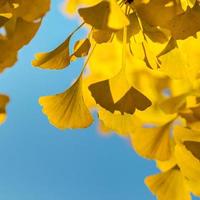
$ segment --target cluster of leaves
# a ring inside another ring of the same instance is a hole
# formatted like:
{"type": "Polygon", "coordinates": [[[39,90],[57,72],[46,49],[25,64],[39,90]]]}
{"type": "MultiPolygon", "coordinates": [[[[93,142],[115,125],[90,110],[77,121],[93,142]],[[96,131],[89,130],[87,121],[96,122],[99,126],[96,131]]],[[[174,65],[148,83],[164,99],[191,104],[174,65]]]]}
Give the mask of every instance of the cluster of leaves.
{"type": "MultiPolygon", "coordinates": [[[[39,101],[50,122],[59,129],[74,128],[86,128],[94,121],[90,110],[95,109],[98,114],[100,128],[102,132],[109,133],[113,131],[130,140],[135,151],[144,158],[154,160],[161,172],[146,178],[145,182],[151,191],[161,200],[169,199],[176,200],[191,200],[191,193],[200,197],[200,64],[199,60],[200,54],[200,6],[198,0],[84,0],[71,0],[67,2],[66,12],[72,14],[77,13],[84,22],[67,37],[65,41],[52,51],[45,53],[37,53],[32,65],[43,69],[60,70],[66,68],[73,62],[80,58],[86,58],[85,63],[79,76],[72,86],[62,93],[49,96],[41,97],[39,101]],[[70,49],[71,39],[82,26],[88,27],[88,36],[75,42],[73,50],[70,49]],[[87,73],[83,73],[87,69],[87,73]]],[[[42,18],[49,8],[50,0],[0,0],[0,26],[3,31],[0,36],[0,74],[5,68],[13,66],[17,59],[17,53],[24,45],[28,44],[38,30],[42,18]]],[[[6,95],[0,95],[0,123],[5,120],[5,109],[9,99],[6,95]]]]}
{"type": "Polygon", "coordinates": [[[200,197],[200,83],[200,48],[200,9],[199,2],[195,0],[104,0],[69,0],[66,6],[66,12],[70,14],[78,13],[84,23],[68,36],[66,40],[55,49],[49,52],[36,54],[33,65],[44,69],[52,69],[59,70],[68,66],[77,59],[87,57],[80,75],[71,87],[62,93],[50,96],[41,97],[39,101],[50,122],[59,129],[88,127],[93,120],[90,110],[95,108],[98,114],[101,131],[106,133],[113,131],[122,136],[129,138],[135,151],[144,158],[155,160],[161,172],[146,178],[145,182],[151,191],[161,200],[169,199],[174,200],[191,200],[190,192],[200,197]],[[83,25],[87,26],[89,31],[88,36],[76,42],[72,51],[69,47],[71,38],[83,25]],[[84,74],[86,68],[88,73],[84,74]]]}
{"type": "MultiPolygon", "coordinates": [[[[17,60],[17,56],[18,52],[23,46],[28,44],[32,39],[39,28],[41,24],[42,18],[49,9],[50,5],[50,0],[34,0],[30,1],[24,0],[1,0],[0,3],[0,31],[1,29],[0,38],[0,76],[5,69],[14,65],[17,60]]],[[[5,120],[6,116],[6,106],[9,101],[9,97],[0,93],[0,124],[5,120]]]]}

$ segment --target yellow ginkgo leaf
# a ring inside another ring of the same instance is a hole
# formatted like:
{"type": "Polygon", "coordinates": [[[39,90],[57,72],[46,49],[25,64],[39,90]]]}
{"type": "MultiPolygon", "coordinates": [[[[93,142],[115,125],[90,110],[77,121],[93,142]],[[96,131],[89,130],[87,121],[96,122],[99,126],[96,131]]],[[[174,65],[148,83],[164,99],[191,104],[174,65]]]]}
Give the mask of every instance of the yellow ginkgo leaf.
{"type": "Polygon", "coordinates": [[[174,130],[174,136],[177,144],[178,143],[183,143],[187,141],[199,142],[200,144],[200,131],[195,131],[188,128],[185,128],[180,126],[176,126],[174,130]]]}
{"type": "Polygon", "coordinates": [[[106,125],[102,122],[104,121],[99,120],[98,123],[99,121],[98,126],[98,130],[101,134],[106,136],[107,135],[111,135],[112,134],[112,130],[105,126],[106,125]]]}
{"type": "Polygon", "coordinates": [[[16,8],[15,15],[18,17],[22,18],[27,21],[31,22],[35,20],[43,17],[46,12],[50,9],[50,0],[32,0],[31,2],[26,0],[15,0],[14,3],[20,5],[16,8]]]}
{"type": "Polygon", "coordinates": [[[113,102],[115,103],[121,99],[127,92],[131,87],[131,86],[128,81],[127,78],[126,73],[124,69],[122,69],[122,70],[109,80],[109,85],[112,96],[113,102]],[[120,86],[119,88],[119,83],[121,83],[120,86]]]}
{"type": "Polygon", "coordinates": [[[43,108],[44,115],[45,114],[46,114],[51,124],[52,124],[58,128],[62,129],[71,128],[83,128],[87,127],[91,124],[93,120],[91,115],[84,101],[82,91],[82,77],[80,76],[74,84],[68,89],[63,93],[52,96],[41,97],[39,101],[39,102],[43,108]]]}
{"type": "Polygon", "coordinates": [[[10,46],[9,45],[4,43],[0,43],[0,52],[1,50],[0,59],[0,73],[2,73],[7,67],[11,67],[17,60],[17,51],[13,51],[10,49],[9,48],[10,46]]]}
{"type": "Polygon", "coordinates": [[[140,119],[135,116],[128,114],[121,115],[119,112],[112,113],[102,108],[100,108],[98,112],[99,118],[103,123],[105,127],[110,128],[108,129],[114,131],[119,135],[127,137],[130,134],[136,131],[138,127],[140,127],[142,123],[140,119]]]}
{"type": "Polygon", "coordinates": [[[152,69],[156,69],[160,67],[159,61],[156,56],[153,52],[149,46],[147,41],[144,40],[143,43],[142,42],[145,57],[144,60],[145,61],[147,66],[152,69]]]}
{"type": "MultiPolygon", "coordinates": [[[[71,38],[75,32],[76,32],[81,28],[83,24],[82,24],[74,30],[67,38],[66,40],[55,49],[49,52],[45,53],[39,53],[35,55],[35,60],[32,61],[32,65],[38,67],[46,69],[51,69],[56,70],[63,69],[69,65],[72,58],[73,61],[73,56],[74,55],[70,56],[70,52],[69,48],[71,38]]],[[[80,41],[76,46],[75,49],[77,52],[77,56],[81,51],[85,51],[85,50],[89,51],[88,48],[90,48],[90,44],[88,40],[86,38],[85,42],[81,43],[80,41]],[[78,44],[78,48],[77,46],[78,44]]]]}
{"type": "Polygon", "coordinates": [[[174,133],[177,144],[175,148],[175,156],[178,164],[183,174],[188,178],[193,181],[198,181],[200,178],[200,150],[199,152],[200,146],[200,131],[194,131],[187,128],[183,128],[178,126],[175,129],[174,133]]]}
{"type": "Polygon", "coordinates": [[[140,128],[136,130],[133,134],[130,134],[130,136],[133,147],[139,155],[148,159],[153,159],[163,161],[167,160],[171,157],[172,151],[170,133],[170,129],[171,123],[168,123],[160,127],[148,128],[140,128]]]}
{"type": "Polygon", "coordinates": [[[28,44],[32,39],[38,30],[41,24],[42,18],[45,14],[49,8],[50,0],[46,0],[42,1],[38,0],[29,1],[23,0],[0,0],[0,26],[3,31],[0,35],[0,52],[1,50],[0,59],[0,72],[2,72],[5,68],[10,67],[16,62],[18,52],[23,46],[28,44]],[[32,18],[28,18],[25,16],[32,16],[32,18]]]}
{"type": "Polygon", "coordinates": [[[164,43],[168,41],[168,36],[169,38],[170,33],[163,29],[163,31],[161,28],[153,26],[151,26],[143,21],[142,22],[143,30],[146,36],[147,35],[151,40],[152,41],[158,43],[164,43]]]}
{"type": "Polygon", "coordinates": [[[122,113],[122,114],[126,113],[133,114],[135,111],[135,109],[141,110],[145,110],[147,108],[151,105],[151,101],[140,92],[134,88],[132,87],[127,91],[126,92],[123,97],[116,102],[115,103],[112,96],[112,92],[110,86],[109,80],[104,80],[106,81],[101,81],[90,85],[89,88],[93,97],[95,100],[97,104],[98,104],[107,110],[113,113],[114,111],[118,111],[122,113]]]}
{"type": "Polygon", "coordinates": [[[118,30],[125,28],[123,27],[129,25],[129,21],[125,14],[124,14],[119,6],[115,0],[112,0],[108,1],[104,0],[94,6],[85,8],[80,8],[79,10],[79,14],[83,19],[85,23],[89,24],[96,29],[105,30],[109,29],[118,30]]]}
{"type": "Polygon", "coordinates": [[[108,42],[111,38],[112,34],[112,31],[108,30],[98,30],[96,29],[92,31],[92,36],[95,41],[100,44],[103,43],[104,43],[108,42]]]}
{"type": "Polygon", "coordinates": [[[78,57],[82,57],[87,56],[91,46],[89,39],[82,39],[84,40],[80,40],[75,43],[73,56],[78,57]]]}
{"type": "Polygon", "coordinates": [[[187,94],[183,94],[178,96],[172,97],[171,97],[163,101],[160,105],[161,109],[166,113],[168,114],[172,114],[177,112],[184,108],[186,105],[186,100],[187,94]]]}
{"type": "Polygon", "coordinates": [[[158,58],[163,55],[164,55],[169,52],[175,48],[177,48],[177,43],[175,39],[171,37],[168,41],[165,47],[157,56],[158,58]]]}
{"type": "Polygon", "coordinates": [[[136,8],[140,18],[150,25],[155,27],[157,26],[164,27],[167,23],[170,20],[175,16],[177,15],[177,11],[179,8],[177,4],[174,4],[174,1],[170,0],[165,1],[157,0],[150,0],[149,3],[145,4],[138,5],[137,8],[136,8]],[[170,6],[167,6],[167,4],[170,4],[170,6]]]}
{"type": "Polygon", "coordinates": [[[183,78],[187,79],[189,75],[187,72],[188,68],[188,65],[186,61],[185,55],[181,52],[179,48],[175,47],[177,48],[175,48],[163,55],[159,57],[159,59],[161,63],[161,70],[170,77],[172,78],[179,79],[183,78]],[[177,59],[174,59],[175,58],[177,59]]]}
{"type": "Polygon", "coordinates": [[[187,112],[182,112],[180,113],[182,116],[183,117],[187,120],[187,123],[188,127],[189,127],[194,130],[200,130],[200,105],[197,104],[197,106],[192,107],[187,110],[187,112]]]}
{"type": "Polygon", "coordinates": [[[181,13],[181,14],[176,16],[170,20],[169,21],[166,26],[171,32],[172,36],[176,39],[186,39],[186,38],[195,34],[200,30],[200,8],[198,4],[196,6],[191,9],[188,9],[185,13],[181,13]]]}
{"type": "Polygon", "coordinates": [[[151,190],[154,195],[156,195],[158,200],[191,200],[190,193],[186,184],[184,177],[178,168],[174,168],[172,169],[162,173],[150,176],[145,179],[145,182],[149,189],[151,190]]]}
{"type": "Polygon", "coordinates": [[[199,181],[200,177],[200,153],[199,155],[200,142],[196,142],[189,141],[185,142],[183,143],[185,144],[177,144],[175,148],[175,154],[177,162],[177,163],[185,177],[193,181],[199,181]]]}
{"type": "Polygon", "coordinates": [[[38,67],[46,69],[62,69],[69,65],[70,63],[70,62],[69,43],[72,35],[70,35],[65,41],[54,50],[47,53],[37,53],[35,56],[35,60],[32,61],[32,65],[38,67]]]}
{"type": "MultiPolygon", "coordinates": [[[[177,45],[181,52],[185,57],[185,59],[184,59],[188,66],[188,67],[185,71],[186,74],[189,74],[185,77],[189,76],[191,80],[193,83],[195,78],[196,79],[200,70],[199,61],[200,53],[199,49],[200,41],[200,34],[199,32],[194,36],[188,37],[187,39],[183,40],[177,40],[177,45]],[[189,52],[188,49],[191,49],[189,52]]],[[[183,69],[184,71],[184,68],[183,69]]]]}
{"type": "Polygon", "coordinates": [[[168,160],[162,161],[157,160],[156,163],[157,168],[158,168],[162,171],[164,172],[170,170],[170,169],[175,167],[177,165],[176,160],[174,153],[173,152],[171,156],[168,160]]]}
{"type": "Polygon", "coordinates": [[[7,29],[7,25],[6,24],[6,29],[8,32],[8,40],[5,42],[9,45],[10,45],[11,50],[18,50],[23,47],[23,46],[28,44],[34,36],[38,30],[41,24],[41,21],[35,22],[28,22],[20,18],[19,18],[15,21],[17,22],[13,24],[14,28],[13,29],[13,33],[9,32],[10,29],[7,29]]]}
{"type": "Polygon", "coordinates": [[[198,34],[197,33],[196,37],[191,36],[186,39],[182,40],[177,40],[175,41],[172,37],[169,41],[167,45],[163,51],[158,55],[160,63],[161,63],[161,69],[165,74],[174,79],[186,79],[191,82],[195,80],[197,76],[200,69],[198,62],[199,60],[200,52],[199,54],[200,35],[198,34]],[[188,49],[192,49],[192,51],[188,51],[188,49]],[[176,57],[176,59],[173,58],[176,57]]]}
{"type": "Polygon", "coordinates": [[[1,124],[5,121],[6,117],[6,107],[9,101],[9,97],[4,95],[0,94],[0,124],[1,124]]]}
{"type": "Polygon", "coordinates": [[[189,189],[194,195],[199,196],[200,196],[200,181],[195,181],[187,179],[186,181],[189,189]]]}
{"type": "Polygon", "coordinates": [[[96,81],[92,81],[95,82],[97,82],[101,80],[104,80],[112,78],[113,76],[119,72],[122,67],[121,66],[119,63],[122,63],[121,58],[122,51],[121,48],[121,44],[118,43],[120,42],[111,42],[107,43],[103,43],[100,45],[96,45],[96,47],[88,63],[89,69],[92,75],[90,76],[92,77],[96,77],[96,81]]]}
{"type": "MultiPolygon", "coordinates": [[[[144,38],[140,24],[138,18],[137,14],[135,13],[136,12],[132,13],[128,15],[127,16],[129,20],[129,25],[127,27],[127,42],[129,42],[130,41],[132,37],[138,38],[137,42],[138,41],[143,41],[144,39],[144,38]]],[[[124,33],[123,30],[119,30],[121,31],[116,32],[116,35],[119,40],[120,38],[120,41],[124,41],[123,40],[124,33]]]]}

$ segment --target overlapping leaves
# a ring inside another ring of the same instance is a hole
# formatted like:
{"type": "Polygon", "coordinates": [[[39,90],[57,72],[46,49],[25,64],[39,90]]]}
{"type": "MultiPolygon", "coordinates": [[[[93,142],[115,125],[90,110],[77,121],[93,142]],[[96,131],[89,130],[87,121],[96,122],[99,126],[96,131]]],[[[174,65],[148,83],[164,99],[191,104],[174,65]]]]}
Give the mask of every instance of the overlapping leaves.
{"type": "MultiPolygon", "coordinates": [[[[0,76],[5,69],[14,65],[17,60],[17,56],[18,52],[23,46],[28,44],[32,39],[40,27],[42,18],[49,9],[50,5],[50,0],[46,0],[42,1],[38,0],[29,1],[25,0],[1,0],[0,3],[0,31],[1,29],[0,38],[0,76]]],[[[5,111],[5,107],[8,101],[8,97],[1,95],[0,98],[0,123],[4,121],[6,115],[5,111]]]]}
{"type": "Polygon", "coordinates": [[[68,36],[66,40],[55,49],[49,52],[37,54],[32,65],[46,69],[63,69],[79,58],[87,57],[80,75],[71,87],[62,93],[41,98],[39,102],[43,107],[43,111],[47,116],[52,124],[58,128],[84,128],[92,124],[91,109],[95,109],[98,115],[101,130],[105,132],[113,131],[129,139],[136,152],[145,158],[155,160],[161,173],[147,178],[145,182],[151,191],[157,196],[158,200],[187,200],[191,199],[190,193],[200,195],[199,167],[200,157],[200,141],[199,137],[200,125],[200,89],[199,85],[200,71],[200,49],[199,45],[200,39],[200,10],[199,1],[173,0],[162,1],[158,0],[137,0],[133,1],[115,0],[70,0],[67,5],[67,12],[71,14],[75,11],[83,21],[82,25],[68,36]],[[90,28],[87,37],[74,43],[74,49],[70,49],[71,39],[83,24],[90,28]],[[84,75],[85,68],[89,72],[84,75]]]}

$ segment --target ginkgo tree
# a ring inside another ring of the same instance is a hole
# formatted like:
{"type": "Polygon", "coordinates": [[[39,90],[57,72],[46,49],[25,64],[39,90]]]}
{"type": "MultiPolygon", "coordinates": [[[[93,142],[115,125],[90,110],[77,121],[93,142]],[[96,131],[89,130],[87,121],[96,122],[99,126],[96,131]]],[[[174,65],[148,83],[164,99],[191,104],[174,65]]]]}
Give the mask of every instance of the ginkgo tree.
{"type": "MultiPolygon", "coordinates": [[[[64,9],[67,14],[79,17],[83,22],[67,36],[65,41],[49,52],[36,53],[35,58],[32,62],[33,66],[48,70],[60,70],[70,66],[70,64],[78,59],[85,59],[82,69],[74,83],[64,91],[55,95],[43,96],[38,100],[43,109],[43,113],[48,117],[50,123],[59,129],[78,128],[85,128],[91,125],[93,121],[92,110],[97,110],[100,130],[105,133],[113,132],[129,139],[134,150],[142,157],[155,161],[160,173],[146,177],[145,183],[158,200],[191,200],[191,193],[200,197],[200,60],[200,5],[199,0],[74,0],[68,0],[64,9]],[[72,39],[82,27],[87,27],[88,31],[87,36],[72,43],[72,39]],[[74,48],[70,48],[72,44],[74,48]]],[[[23,16],[23,8],[15,13],[20,13],[20,19],[36,24],[35,19],[42,16],[48,10],[49,2],[34,0],[38,3],[43,2],[39,10],[34,9],[32,14],[23,16]]],[[[29,41],[31,37],[26,37],[18,41],[14,37],[12,45],[18,50],[29,41]]],[[[25,1],[13,1],[13,9],[19,9],[21,5],[30,5],[25,1]]],[[[9,98],[3,97],[1,110],[5,113],[5,107],[9,98]]],[[[9,13],[2,12],[5,22],[10,19],[9,13]]],[[[14,35],[17,31],[8,25],[8,39],[10,29],[14,35]]],[[[34,35],[28,28],[30,36],[34,35]]]]}

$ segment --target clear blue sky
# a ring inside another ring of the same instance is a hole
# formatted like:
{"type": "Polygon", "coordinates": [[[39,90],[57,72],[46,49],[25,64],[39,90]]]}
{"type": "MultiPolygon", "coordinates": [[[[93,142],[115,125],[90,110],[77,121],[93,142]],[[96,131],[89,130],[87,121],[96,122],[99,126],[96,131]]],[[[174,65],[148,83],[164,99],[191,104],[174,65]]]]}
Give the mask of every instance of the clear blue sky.
{"type": "Polygon", "coordinates": [[[32,42],[21,51],[19,55],[19,61],[14,68],[7,70],[0,78],[0,91],[10,95],[11,102],[8,108],[8,118],[5,124],[0,127],[0,199],[5,200],[151,200],[155,199],[144,185],[143,180],[146,175],[153,173],[157,171],[153,162],[144,160],[134,153],[128,141],[115,135],[108,137],[102,136],[97,130],[97,122],[88,129],[80,130],[72,130],[60,131],[50,125],[45,116],[41,113],[41,109],[38,103],[38,97],[40,96],[62,92],[76,76],[81,67],[82,62],[76,62],[68,69],[61,71],[47,71],[33,68],[30,63],[33,58],[34,53],[51,49],[64,40],[70,31],[74,29],[77,24],[75,20],[68,19],[60,13],[60,7],[62,0],[52,0],[52,9],[45,18],[39,32],[32,42]]]}

